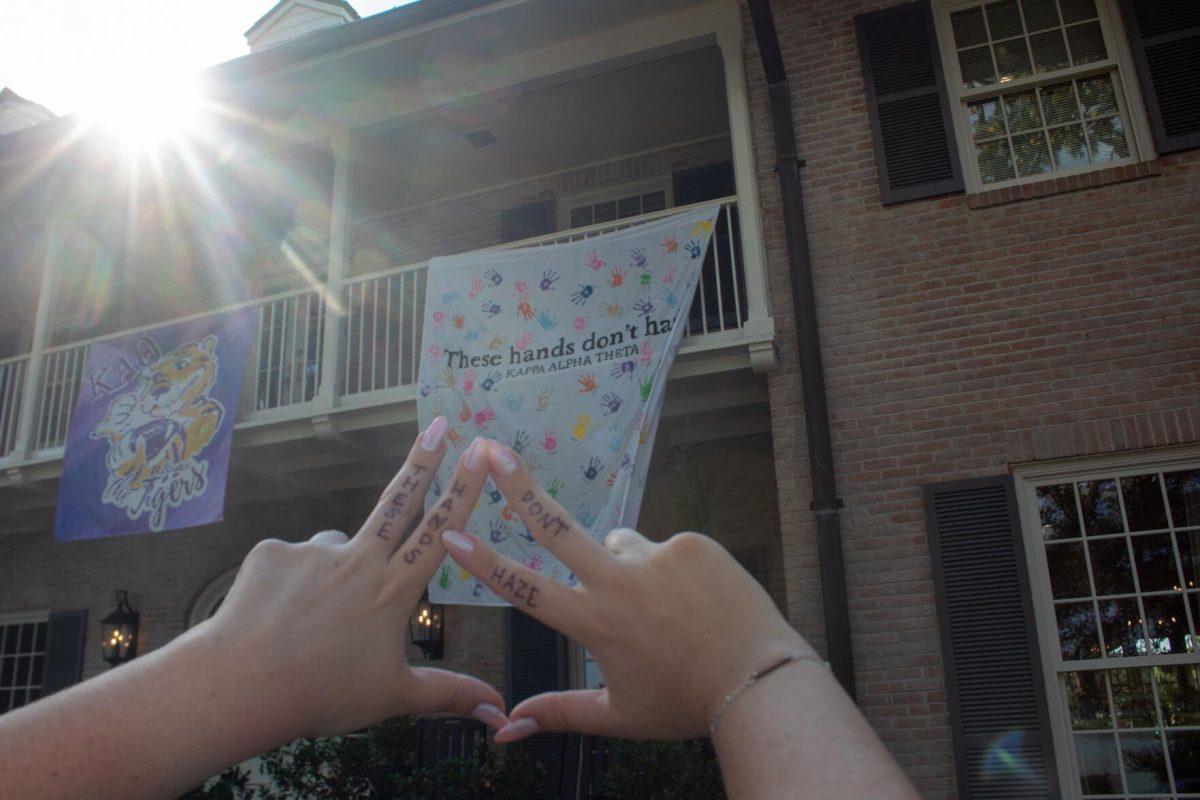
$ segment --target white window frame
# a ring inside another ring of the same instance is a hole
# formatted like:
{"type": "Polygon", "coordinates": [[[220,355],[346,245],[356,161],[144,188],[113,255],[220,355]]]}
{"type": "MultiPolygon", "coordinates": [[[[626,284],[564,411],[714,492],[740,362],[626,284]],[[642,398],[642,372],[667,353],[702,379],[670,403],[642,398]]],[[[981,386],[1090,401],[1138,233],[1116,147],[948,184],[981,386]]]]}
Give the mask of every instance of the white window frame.
{"type": "Polygon", "coordinates": [[[665,200],[665,208],[672,208],[674,204],[671,175],[667,173],[652,177],[561,196],[557,202],[559,231],[571,230],[570,222],[571,210],[583,206],[593,206],[598,203],[609,201],[617,202],[620,198],[635,195],[640,195],[655,191],[663,191],[665,200]]]}
{"type": "Polygon", "coordinates": [[[1154,159],[1156,155],[1134,64],[1116,0],[1095,0],[1105,46],[1110,57],[1104,61],[1035,75],[1003,84],[999,83],[975,89],[964,89],[950,17],[954,12],[973,7],[983,6],[996,0],[935,0],[935,22],[958,148],[968,193],[978,193],[1031,183],[1035,183],[1154,159]],[[1111,74],[1120,115],[1124,122],[1130,150],[1129,158],[1099,163],[1093,163],[991,183],[983,183],[975,155],[974,138],[967,112],[968,101],[1100,74],[1111,74]]]}
{"type": "MultiPolygon", "coordinates": [[[[48,609],[22,612],[0,613],[0,626],[15,625],[30,623],[44,623],[48,625],[50,613],[48,609]]],[[[48,660],[48,650],[43,661],[43,683],[37,688],[44,688],[45,670],[48,660]]],[[[27,690],[33,687],[29,683],[22,687],[27,690]]],[[[0,711],[0,716],[7,712],[7,708],[0,711]]],[[[47,648],[49,641],[49,629],[47,629],[47,648]]],[[[27,701],[26,705],[37,701],[27,701]]],[[[0,661],[4,657],[0,655],[0,661]]]]}
{"type": "Polygon", "coordinates": [[[1200,446],[1190,445],[1114,455],[1039,462],[1012,466],[1039,647],[1061,796],[1065,800],[1078,800],[1082,796],[1073,740],[1069,702],[1059,683],[1059,674],[1076,671],[1082,666],[1089,670],[1105,671],[1115,669],[1194,664],[1200,662],[1200,653],[1189,653],[1093,659],[1069,662],[1062,659],[1038,505],[1035,493],[1035,486],[1135,475],[1158,471],[1166,472],[1200,468],[1200,446]]]}

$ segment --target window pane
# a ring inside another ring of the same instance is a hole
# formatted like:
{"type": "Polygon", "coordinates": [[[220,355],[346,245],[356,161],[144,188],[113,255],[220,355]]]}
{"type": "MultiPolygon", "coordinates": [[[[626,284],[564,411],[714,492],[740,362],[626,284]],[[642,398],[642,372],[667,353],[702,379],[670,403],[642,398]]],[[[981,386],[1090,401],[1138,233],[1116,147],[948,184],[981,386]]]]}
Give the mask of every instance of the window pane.
{"type": "Polygon", "coordinates": [[[665,192],[661,191],[647,193],[642,195],[642,213],[649,213],[662,210],[666,208],[665,197],[665,192]]]}
{"type": "Polygon", "coordinates": [[[35,625],[31,623],[21,624],[20,632],[19,645],[20,652],[25,653],[32,651],[35,625]]]}
{"type": "Polygon", "coordinates": [[[1128,549],[1124,537],[1090,540],[1089,548],[1094,584],[1097,596],[1102,596],[1134,593],[1134,585],[1128,549]]]}
{"type": "Polygon", "coordinates": [[[1067,28],[1067,38],[1071,53],[1072,61],[1075,66],[1102,61],[1107,58],[1107,54],[1099,22],[1090,22],[1067,28]]]}
{"type": "Polygon", "coordinates": [[[1057,604],[1055,608],[1059,633],[1061,654],[1064,660],[1081,660],[1101,657],[1095,615],[1092,603],[1075,603],[1057,604]]]}
{"type": "Polygon", "coordinates": [[[580,227],[592,224],[592,210],[590,206],[571,209],[570,216],[570,223],[571,227],[580,227]]]}
{"type": "Polygon", "coordinates": [[[961,51],[958,53],[962,81],[965,87],[972,88],[994,84],[996,80],[991,51],[989,47],[984,46],[961,51]]]}
{"type": "Polygon", "coordinates": [[[1058,485],[1038,487],[1036,493],[1042,527],[1042,536],[1046,540],[1080,537],[1080,529],[1073,488],[1072,484],[1058,484],[1058,485]]]}
{"type": "Polygon", "coordinates": [[[1026,77],[1032,73],[1028,49],[1024,37],[994,44],[992,48],[1001,82],[1026,77]]]}
{"type": "Polygon", "coordinates": [[[3,654],[8,655],[16,652],[19,626],[15,625],[6,626],[0,627],[0,634],[2,634],[4,642],[3,649],[3,654]]]}
{"type": "Polygon", "coordinates": [[[1079,92],[1085,115],[1089,117],[1109,116],[1118,113],[1118,108],[1111,76],[1105,75],[1078,81],[1079,92]]]}
{"type": "Polygon", "coordinates": [[[1107,794],[1121,792],[1121,785],[1115,738],[1112,734],[1077,734],[1074,737],[1079,764],[1081,787],[1084,794],[1107,794]]]}
{"type": "Polygon", "coordinates": [[[968,104],[968,113],[975,139],[988,138],[1001,135],[1005,132],[1003,121],[1000,114],[1000,103],[999,98],[988,98],[988,99],[968,104]]]}
{"type": "Polygon", "coordinates": [[[1046,553],[1053,595],[1057,599],[1068,598],[1089,597],[1091,594],[1082,542],[1071,542],[1062,544],[1046,544],[1046,553]]]}
{"type": "Polygon", "coordinates": [[[1119,738],[1128,791],[1145,792],[1169,792],[1170,788],[1160,735],[1155,733],[1133,733],[1121,734],[1119,738]]]}
{"type": "Polygon", "coordinates": [[[1062,127],[1051,129],[1049,133],[1051,150],[1056,168],[1062,169],[1089,164],[1090,160],[1086,139],[1081,125],[1070,125],[1062,127]]]}
{"type": "Polygon", "coordinates": [[[43,655],[33,656],[30,680],[31,685],[39,686],[43,683],[44,663],[46,657],[43,655]]]}
{"type": "Polygon", "coordinates": [[[1186,588],[1193,589],[1197,586],[1198,573],[1200,573],[1200,531],[1181,531],[1176,533],[1176,541],[1178,546],[1186,588]]]}
{"type": "Polygon", "coordinates": [[[1035,92],[1031,90],[1029,91],[1004,95],[1003,99],[1005,105],[1007,122],[1010,132],[1024,131],[1040,127],[1043,123],[1035,92]]]}
{"type": "Polygon", "coordinates": [[[1107,729],[1112,727],[1107,691],[1103,671],[1093,670],[1067,673],[1063,675],[1072,721],[1072,729],[1077,730],[1107,729]]]}
{"type": "Polygon", "coordinates": [[[1118,726],[1123,728],[1140,727],[1153,727],[1159,725],[1155,705],[1151,680],[1151,671],[1147,669],[1120,669],[1110,671],[1109,675],[1118,726]]]}
{"type": "Polygon", "coordinates": [[[951,21],[956,48],[963,48],[986,43],[988,40],[981,7],[975,7],[970,9],[956,12],[951,15],[951,21]]]}
{"type": "Polygon", "coordinates": [[[43,622],[44,623],[37,623],[35,641],[34,647],[37,652],[46,652],[46,641],[48,624],[43,622]]]}
{"type": "Polygon", "coordinates": [[[1123,532],[1123,524],[1120,511],[1117,486],[1113,479],[1099,481],[1079,482],[1078,488],[1085,530],[1089,536],[1123,532]]]}
{"type": "Polygon", "coordinates": [[[1127,158],[1129,153],[1122,122],[1119,116],[1088,123],[1088,135],[1092,142],[1092,157],[1094,162],[1101,162],[1127,158]]]}
{"type": "Polygon", "coordinates": [[[1058,26],[1060,23],[1055,0],[1022,0],[1022,6],[1025,22],[1025,26],[1028,31],[1036,31],[1058,26]]]}
{"type": "Polygon", "coordinates": [[[1038,72],[1049,72],[1065,68],[1070,66],[1066,45],[1062,32],[1058,29],[1030,35],[1030,45],[1033,55],[1034,68],[1038,72]]]}
{"type": "Polygon", "coordinates": [[[15,681],[15,685],[20,686],[24,686],[28,685],[30,672],[31,660],[31,656],[19,656],[17,659],[17,664],[15,681]]]}
{"type": "Polygon", "coordinates": [[[1079,115],[1073,83],[1068,82],[1041,87],[1040,92],[1042,104],[1047,125],[1054,125],[1077,120],[1079,115]]]}
{"type": "Polygon", "coordinates": [[[1200,732],[1168,731],[1166,736],[1176,784],[1176,790],[1181,793],[1200,793],[1200,732]]]}
{"type": "Polygon", "coordinates": [[[1015,0],[1003,0],[1002,2],[990,3],[986,7],[988,27],[993,41],[1021,35],[1023,31],[1020,14],[1015,0]]]}
{"type": "Polygon", "coordinates": [[[1024,176],[1048,172],[1052,170],[1045,133],[1039,132],[1028,134],[1013,137],[1013,146],[1017,161],[1017,167],[1020,175],[1024,176]]]}
{"type": "Polygon", "coordinates": [[[617,205],[617,217],[623,219],[641,214],[641,205],[640,196],[634,196],[619,199],[617,205]]]}
{"type": "Polygon", "coordinates": [[[598,203],[593,206],[594,222],[597,223],[607,222],[616,219],[616,205],[615,201],[606,201],[608,202],[598,203]]]}
{"type": "Polygon", "coordinates": [[[1153,474],[1120,478],[1120,483],[1129,530],[1134,531],[1161,529],[1168,527],[1158,476],[1153,474]]]}
{"type": "Polygon", "coordinates": [[[1200,526],[1200,470],[1165,473],[1164,477],[1173,524],[1178,527],[1200,526]]]}
{"type": "Polygon", "coordinates": [[[1155,671],[1164,724],[1168,726],[1191,726],[1200,725],[1200,668],[1196,665],[1156,666],[1155,671]]]}
{"type": "Polygon", "coordinates": [[[1170,535],[1165,533],[1131,537],[1138,574],[1139,587],[1142,592],[1180,590],[1178,574],[1175,563],[1174,551],[1170,535]]]}
{"type": "Polygon", "coordinates": [[[1156,654],[1175,654],[1187,652],[1188,630],[1187,618],[1182,595],[1160,595],[1142,598],[1146,615],[1151,651],[1156,654]]]}
{"type": "Polygon", "coordinates": [[[1011,153],[1006,138],[996,141],[976,144],[976,151],[981,177],[984,184],[1012,179],[1015,175],[1011,153]]]}
{"type": "Polygon", "coordinates": [[[1095,18],[1097,14],[1096,8],[1093,0],[1061,0],[1062,13],[1064,22],[1068,23],[1077,22],[1082,20],[1095,18]]]}
{"type": "Polygon", "coordinates": [[[1107,654],[1112,657],[1131,657],[1145,654],[1144,634],[1139,614],[1137,601],[1132,599],[1123,600],[1103,600],[1099,604],[1102,632],[1107,654]]]}
{"type": "Polygon", "coordinates": [[[11,693],[6,689],[0,689],[0,714],[1,714],[9,710],[10,706],[10,697],[11,693]]]}
{"type": "Polygon", "coordinates": [[[16,657],[5,657],[0,664],[0,688],[8,688],[14,685],[15,679],[16,661],[16,657]]]}

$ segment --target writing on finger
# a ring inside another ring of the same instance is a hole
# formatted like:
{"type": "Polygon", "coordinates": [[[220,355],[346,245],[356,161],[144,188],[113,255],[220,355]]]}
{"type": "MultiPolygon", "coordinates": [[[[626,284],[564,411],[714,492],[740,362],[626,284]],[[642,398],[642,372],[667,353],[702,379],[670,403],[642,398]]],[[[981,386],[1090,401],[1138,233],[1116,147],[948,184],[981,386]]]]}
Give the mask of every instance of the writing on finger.
{"type": "Polygon", "coordinates": [[[414,463],[405,468],[399,477],[399,487],[382,513],[382,519],[375,533],[380,538],[390,542],[392,536],[398,533],[403,534],[402,530],[395,530],[403,524],[402,519],[408,514],[413,503],[419,502],[424,493],[417,491],[421,488],[422,480],[418,476],[427,471],[425,467],[414,463]]]}

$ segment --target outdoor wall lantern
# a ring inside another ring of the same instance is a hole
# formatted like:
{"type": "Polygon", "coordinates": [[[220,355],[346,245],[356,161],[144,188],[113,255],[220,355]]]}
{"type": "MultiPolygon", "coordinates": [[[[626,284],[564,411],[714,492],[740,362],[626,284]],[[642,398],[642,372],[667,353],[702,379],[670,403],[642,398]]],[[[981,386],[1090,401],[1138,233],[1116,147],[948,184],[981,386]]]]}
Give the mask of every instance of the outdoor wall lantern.
{"type": "Polygon", "coordinates": [[[444,606],[430,603],[427,591],[416,607],[409,621],[409,631],[412,642],[422,650],[427,659],[434,660],[443,658],[443,620],[444,606]]]}
{"type": "Polygon", "coordinates": [[[103,659],[111,665],[115,666],[133,659],[136,655],[138,630],[140,614],[129,607],[126,590],[117,591],[118,604],[116,609],[101,621],[101,642],[103,659]]]}

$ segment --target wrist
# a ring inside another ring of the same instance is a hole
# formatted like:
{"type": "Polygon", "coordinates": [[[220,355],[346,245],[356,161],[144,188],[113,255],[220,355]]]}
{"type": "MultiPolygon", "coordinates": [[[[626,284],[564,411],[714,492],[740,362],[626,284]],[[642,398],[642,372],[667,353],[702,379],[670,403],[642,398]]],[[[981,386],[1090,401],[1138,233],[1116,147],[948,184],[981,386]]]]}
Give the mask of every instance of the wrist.
{"type": "Polygon", "coordinates": [[[303,735],[303,725],[296,712],[304,705],[281,696],[288,683],[287,676],[274,671],[265,652],[258,652],[238,635],[209,620],[186,632],[170,645],[174,674],[189,676],[200,719],[211,725],[215,735],[209,741],[218,742],[226,754],[226,765],[257,755],[303,735]]]}

